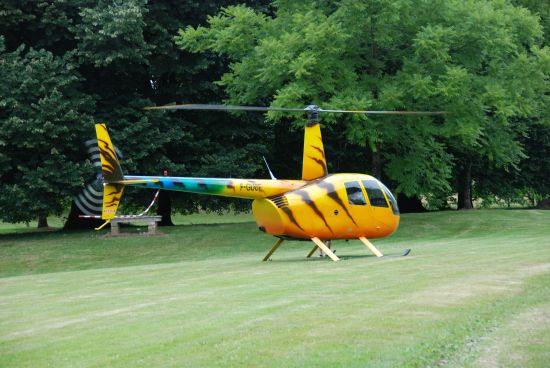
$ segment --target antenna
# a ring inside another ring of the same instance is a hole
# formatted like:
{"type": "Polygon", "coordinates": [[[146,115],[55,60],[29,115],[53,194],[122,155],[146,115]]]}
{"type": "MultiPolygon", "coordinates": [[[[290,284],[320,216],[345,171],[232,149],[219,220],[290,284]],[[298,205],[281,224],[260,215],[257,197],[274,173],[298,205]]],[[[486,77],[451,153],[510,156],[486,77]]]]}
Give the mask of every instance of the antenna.
{"type": "Polygon", "coordinates": [[[265,156],[262,156],[263,159],[266,165],[268,171],[272,180],[277,180],[276,178],[270,169],[270,168],[266,159],[265,156]]]}

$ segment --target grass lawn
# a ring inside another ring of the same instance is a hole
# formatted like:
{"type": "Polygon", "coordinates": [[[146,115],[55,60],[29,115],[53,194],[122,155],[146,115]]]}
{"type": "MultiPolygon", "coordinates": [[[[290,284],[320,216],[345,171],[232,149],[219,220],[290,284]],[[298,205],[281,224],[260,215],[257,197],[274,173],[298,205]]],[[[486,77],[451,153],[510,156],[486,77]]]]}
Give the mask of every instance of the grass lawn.
{"type": "Polygon", "coordinates": [[[403,215],[400,229],[390,238],[372,241],[389,257],[375,258],[357,241],[333,243],[341,262],[318,258],[304,260],[312,245],[307,242],[285,242],[269,262],[259,262],[275,240],[257,230],[249,215],[177,217],[178,226],[162,230],[165,236],[105,238],[94,232],[37,232],[20,227],[0,225],[0,367],[210,367],[214,366],[235,367],[263,366],[284,367],[419,367],[430,366],[465,367],[543,367],[550,362],[550,210],[479,210],[403,215]],[[406,248],[413,248],[409,257],[392,257],[406,248]]]}

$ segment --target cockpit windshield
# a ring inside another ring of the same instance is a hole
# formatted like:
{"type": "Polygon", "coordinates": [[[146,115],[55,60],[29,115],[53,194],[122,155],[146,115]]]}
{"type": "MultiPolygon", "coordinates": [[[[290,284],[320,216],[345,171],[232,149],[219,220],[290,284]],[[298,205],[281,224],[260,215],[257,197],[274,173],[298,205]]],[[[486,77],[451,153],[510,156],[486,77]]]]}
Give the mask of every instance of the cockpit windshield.
{"type": "Polygon", "coordinates": [[[381,185],[380,186],[384,191],[389,201],[394,215],[399,215],[399,210],[396,199],[395,198],[388,188],[382,183],[379,181],[377,182],[381,185]]]}
{"type": "Polygon", "coordinates": [[[376,207],[384,207],[388,208],[388,203],[379,185],[378,186],[378,181],[371,179],[367,180],[363,180],[362,182],[368,195],[371,206],[376,207]]]}

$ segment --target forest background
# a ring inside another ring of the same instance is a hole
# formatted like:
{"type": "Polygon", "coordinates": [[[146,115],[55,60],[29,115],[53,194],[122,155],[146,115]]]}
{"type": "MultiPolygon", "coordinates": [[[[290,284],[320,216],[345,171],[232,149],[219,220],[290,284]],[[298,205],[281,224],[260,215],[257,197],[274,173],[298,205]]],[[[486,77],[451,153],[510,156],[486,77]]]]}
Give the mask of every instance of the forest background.
{"type": "MultiPolygon", "coordinates": [[[[550,3],[531,0],[425,0],[259,1],[81,0],[24,1],[4,0],[0,7],[0,221],[26,222],[39,218],[39,226],[47,226],[46,216],[70,212],[68,227],[81,227],[72,199],[95,174],[83,143],[94,136],[94,123],[106,122],[116,145],[124,154],[122,167],[131,174],[194,176],[268,178],[262,157],[266,157],[277,178],[300,178],[304,117],[281,114],[143,111],[142,107],[172,103],[224,103],[269,106],[302,107],[313,104],[326,108],[448,111],[444,117],[322,116],[323,132],[329,172],[358,172],[376,175],[398,194],[401,210],[439,209],[518,204],[534,207],[550,196],[550,119],[548,106],[550,63],[550,3]]],[[[159,213],[248,209],[248,201],[163,192],[159,204],[159,213]]],[[[128,192],[126,208],[145,205],[152,194],[144,190],[128,192]]]]}

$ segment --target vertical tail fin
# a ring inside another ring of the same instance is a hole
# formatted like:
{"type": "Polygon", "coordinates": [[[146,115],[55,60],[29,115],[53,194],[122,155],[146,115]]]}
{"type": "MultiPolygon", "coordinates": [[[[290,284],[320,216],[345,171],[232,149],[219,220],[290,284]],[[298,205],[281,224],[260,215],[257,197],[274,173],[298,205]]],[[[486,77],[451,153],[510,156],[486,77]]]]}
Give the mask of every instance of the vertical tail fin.
{"type": "Polygon", "coordinates": [[[117,157],[114,147],[112,143],[105,124],[96,124],[95,126],[99,149],[103,175],[105,183],[121,181],[124,176],[117,157]]]}
{"type": "Polygon", "coordinates": [[[119,204],[123,194],[124,184],[105,184],[104,187],[103,198],[102,215],[102,219],[109,220],[115,217],[119,204]]]}
{"type": "Polygon", "coordinates": [[[320,126],[318,122],[314,121],[308,123],[305,128],[304,137],[303,165],[302,170],[302,180],[313,180],[327,175],[328,174],[323,145],[321,134],[320,126]]]}
{"type": "Polygon", "coordinates": [[[104,186],[103,196],[102,219],[109,220],[115,217],[116,213],[118,207],[123,193],[124,185],[120,182],[124,180],[124,175],[119,162],[113,145],[110,138],[105,124],[95,124],[103,176],[104,186]]]}

